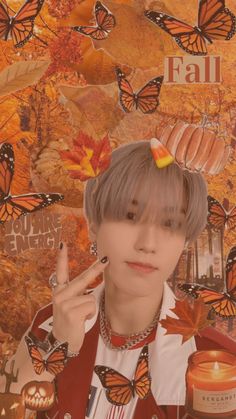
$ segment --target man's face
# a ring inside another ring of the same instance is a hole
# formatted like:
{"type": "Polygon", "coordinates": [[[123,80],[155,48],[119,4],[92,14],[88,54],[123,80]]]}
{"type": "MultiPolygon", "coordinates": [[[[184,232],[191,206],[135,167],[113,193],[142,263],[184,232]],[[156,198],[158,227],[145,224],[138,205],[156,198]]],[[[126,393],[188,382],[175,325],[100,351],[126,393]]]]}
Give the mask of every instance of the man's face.
{"type": "MultiPolygon", "coordinates": [[[[167,219],[162,226],[148,223],[134,222],[132,218],[122,221],[103,221],[97,229],[96,236],[99,257],[108,256],[110,262],[105,271],[105,281],[111,281],[115,287],[131,296],[146,296],[155,292],[162,292],[164,282],[173,272],[184,247],[185,241],[185,236],[183,232],[178,231],[171,231],[170,224],[172,221],[167,219]]],[[[180,213],[180,218],[185,217],[180,213]]]]}

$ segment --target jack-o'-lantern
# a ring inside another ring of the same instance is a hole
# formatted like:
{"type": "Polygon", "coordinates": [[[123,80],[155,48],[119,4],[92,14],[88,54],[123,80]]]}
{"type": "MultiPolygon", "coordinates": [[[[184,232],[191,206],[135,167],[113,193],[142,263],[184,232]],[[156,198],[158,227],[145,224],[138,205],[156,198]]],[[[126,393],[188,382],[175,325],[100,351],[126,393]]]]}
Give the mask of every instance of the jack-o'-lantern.
{"type": "Polygon", "coordinates": [[[47,410],[52,407],[55,401],[55,387],[54,383],[45,381],[31,381],[24,385],[21,392],[24,404],[27,409],[39,411],[47,410]]]}
{"type": "Polygon", "coordinates": [[[22,396],[18,394],[8,393],[0,393],[0,419],[24,419],[25,415],[25,408],[22,396]]]}

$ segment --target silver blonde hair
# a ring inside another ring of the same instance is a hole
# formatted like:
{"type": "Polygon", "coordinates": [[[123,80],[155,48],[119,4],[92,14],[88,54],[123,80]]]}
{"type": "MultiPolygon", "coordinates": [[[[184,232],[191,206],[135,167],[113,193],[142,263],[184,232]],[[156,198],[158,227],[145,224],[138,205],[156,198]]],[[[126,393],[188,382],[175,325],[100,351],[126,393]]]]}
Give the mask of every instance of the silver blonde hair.
{"type": "Polygon", "coordinates": [[[171,229],[184,233],[188,242],[194,242],[206,225],[207,217],[207,188],[206,183],[201,173],[194,173],[181,168],[175,163],[161,169],[157,168],[150,149],[150,141],[139,141],[123,145],[112,152],[111,164],[107,170],[97,177],[87,181],[84,196],[84,209],[88,224],[94,223],[99,226],[103,220],[127,220],[127,215],[133,208],[132,201],[135,205],[135,222],[149,222],[161,224],[166,222],[165,220],[171,218],[171,229]],[[181,211],[185,213],[180,222],[179,218],[181,211]]]}

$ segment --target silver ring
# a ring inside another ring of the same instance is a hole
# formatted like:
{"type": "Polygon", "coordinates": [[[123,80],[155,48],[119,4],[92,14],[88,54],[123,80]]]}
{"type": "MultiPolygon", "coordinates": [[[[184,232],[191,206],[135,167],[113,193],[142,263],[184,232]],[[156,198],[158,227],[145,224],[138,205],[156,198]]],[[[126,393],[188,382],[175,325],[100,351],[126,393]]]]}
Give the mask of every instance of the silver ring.
{"type": "Polygon", "coordinates": [[[68,281],[64,282],[63,284],[59,284],[57,278],[57,276],[55,272],[53,272],[49,278],[49,286],[53,289],[57,287],[59,285],[67,285],[68,283],[68,281]]]}

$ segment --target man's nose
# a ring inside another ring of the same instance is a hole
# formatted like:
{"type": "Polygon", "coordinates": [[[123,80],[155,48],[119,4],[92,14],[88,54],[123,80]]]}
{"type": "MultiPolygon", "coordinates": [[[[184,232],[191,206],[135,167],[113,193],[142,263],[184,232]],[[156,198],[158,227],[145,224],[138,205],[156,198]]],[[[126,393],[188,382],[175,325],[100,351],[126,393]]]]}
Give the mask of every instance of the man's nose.
{"type": "Polygon", "coordinates": [[[137,251],[141,251],[145,253],[156,253],[158,245],[158,234],[157,229],[154,225],[146,224],[141,224],[138,228],[137,235],[135,243],[135,248],[137,251]]]}

